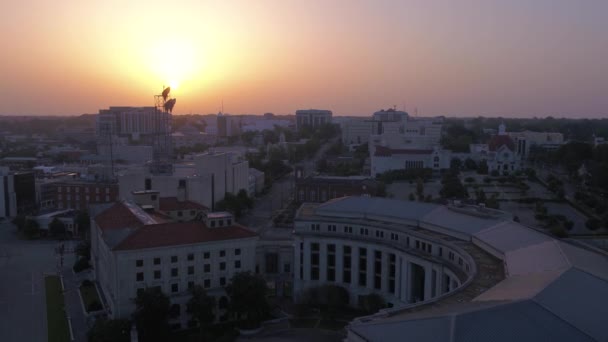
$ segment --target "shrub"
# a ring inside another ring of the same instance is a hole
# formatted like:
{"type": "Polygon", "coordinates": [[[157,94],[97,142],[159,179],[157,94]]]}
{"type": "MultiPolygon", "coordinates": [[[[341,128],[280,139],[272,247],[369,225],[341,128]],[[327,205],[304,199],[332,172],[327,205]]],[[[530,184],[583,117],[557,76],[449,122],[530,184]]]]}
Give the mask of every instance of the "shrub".
{"type": "Polygon", "coordinates": [[[92,312],[102,310],[103,308],[100,302],[96,300],[95,300],[88,305],[87,310],[88,312],[92,312]]]}
{"type": "Polygon", "coordinates": [[[476,180],[472,177],[466,177],[465,180],[465,182],[470,183],[474,182],[476,180]]]}
{"type": "Polygon", "coordinates": [[[568,230],[571,230],[573,228],[574,224],[574,222],[570,220],[566,220],[564,223],[564,227],[568,230]]]}
{"type": "Polygon", "coordinates": [[[86,279],[82,281],[81,286],[88,287],[93,286],[93,282],[87,279],[86,279]]]}
{"type": "Polygon", "coordinates": [[[88,260],[84,258],[79,258],[75,263],[73,267],[74,272],[77,273],[78,273],[88,268],[90,268],[90,265],[88,260]]]}
{"type": "Polygon", "coordinates": [[[373,314],[386,307],[386,303],[382,296],[377,294],[373,293],[368,295],[359,297],[361,298],[359,304],[362,310],[369,314],[373,314]]]}
{"type": "Polygon", "coordinates": [[[497,177],[499,176],[499,172],[496,170],[492,170],[494,171],[491,171],[490,175],[493,177],[497,177]]]}
{"type": "Polygon", "coordinates": [[[553,226],[550,230],[550,232],[554,235],[559,238],[564,238],[568,237],[568,233],[563,227],[559,226],[553,226]]]}
{"type": "Polygon", "coordinates": [[[492,179],[488,177],[484,177],[483,182],[484,180],[484,183],[488,184],[492,182],[492,179]]]}
{"type": "Polygon", "coordinates": [[[594,230],[592,231],[599,229],[601,225],[601,223],[598,219],[594,218],[591,218],[586,221],[586,227],[590,230],[594,230]]]}

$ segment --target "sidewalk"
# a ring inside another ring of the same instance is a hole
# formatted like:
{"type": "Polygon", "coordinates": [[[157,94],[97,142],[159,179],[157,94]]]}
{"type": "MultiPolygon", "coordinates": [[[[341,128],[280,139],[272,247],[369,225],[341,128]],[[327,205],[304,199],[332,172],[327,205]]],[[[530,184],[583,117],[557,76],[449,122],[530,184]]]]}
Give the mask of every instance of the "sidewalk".
{"type": "Polygon", "coordinates": [[[89,271],[84,271],[79,274],[74,274],[72,270],[72,265],[74,264],[75,256],[74,254],[65,255],[65,260],[62,274],[64,283],[65,292],[64,293],[66,312],[71,321],[71,325],[74,337],[74,341],[79,342],[87,342],[87,334],[89,327],[87,323],[88,319],[83,309],[79,293],[79,287],[83,279],[86,279],[86,273],[89,271]]]}

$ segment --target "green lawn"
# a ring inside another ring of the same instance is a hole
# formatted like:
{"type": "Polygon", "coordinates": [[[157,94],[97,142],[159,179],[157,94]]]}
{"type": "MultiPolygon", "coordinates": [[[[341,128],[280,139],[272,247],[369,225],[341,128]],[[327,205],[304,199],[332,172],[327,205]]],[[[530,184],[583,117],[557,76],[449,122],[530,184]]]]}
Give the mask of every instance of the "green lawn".
{"type": "Polygon", "coordinates": [[[84,286],[80,286],[80,293],[83,301],[84,307],[87,312],[89,312],[89,305],[92,303],[96,302],[101,303],[100,299],[96,290],[95,285],[86,286],[82,285],[84,286]]]}
{"type": "Polygon", "coordinates": [[[60,280],[58,276],[47,276],[45,279],[47,315],[48,341],[51,342],[66,342],[70,341],[70,336],[67,318],[64,309],[64,297],[61,288],[60,280]]]}

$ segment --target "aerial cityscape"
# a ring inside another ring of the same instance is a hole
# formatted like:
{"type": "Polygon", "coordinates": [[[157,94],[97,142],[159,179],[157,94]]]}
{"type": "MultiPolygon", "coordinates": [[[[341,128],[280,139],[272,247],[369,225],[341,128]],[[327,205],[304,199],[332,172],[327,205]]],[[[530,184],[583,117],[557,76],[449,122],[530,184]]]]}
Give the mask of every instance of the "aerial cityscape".
{"type": "Polygon", "coordinates": [[[608,341],[608,21],[608,1],[523,1],[283,1],[85,2],[24,0],[0,12],[2,103],[0,110],[0,342],[320,341],[375,342],[396,341],[608,341]]]}

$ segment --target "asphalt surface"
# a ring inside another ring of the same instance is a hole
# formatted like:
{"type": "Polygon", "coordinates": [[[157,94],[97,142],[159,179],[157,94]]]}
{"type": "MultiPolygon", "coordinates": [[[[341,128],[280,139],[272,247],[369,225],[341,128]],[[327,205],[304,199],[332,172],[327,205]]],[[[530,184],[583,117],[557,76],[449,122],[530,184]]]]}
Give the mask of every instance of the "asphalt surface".
{"type": "Polygon", "coordinates": [[[18,239],[15,235],[15,227],[4,220],[0,225],[0,340],[4,342],[47,341],[46,309],[45,298],[44,276],[45,272],[55,272],[57,263],[54,251],[57,243],[50,241],[30,241],[18,239]]]}

